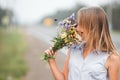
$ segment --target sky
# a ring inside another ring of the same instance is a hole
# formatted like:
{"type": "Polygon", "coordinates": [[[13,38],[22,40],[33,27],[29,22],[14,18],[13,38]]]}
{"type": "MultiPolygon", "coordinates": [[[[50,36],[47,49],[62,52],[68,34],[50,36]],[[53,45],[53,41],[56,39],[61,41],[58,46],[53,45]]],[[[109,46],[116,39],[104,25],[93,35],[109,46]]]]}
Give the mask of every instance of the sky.
{"type": "Polygon", "coordinates": [[[43,16],[52,14],[56,11],[60,9],[68,9],[75,6],[77,4],[75,3],[80,3],[90,5],[98,5],[107,3],[108,1],[112,1],[110,0],[0,0],[0,5],[4,6],[2,7],[7,7],[13,10],[15,14],[15,17],[19,22],[24,24],[31,23],[35,22],[41,19],[42,17],[43,16]]]}

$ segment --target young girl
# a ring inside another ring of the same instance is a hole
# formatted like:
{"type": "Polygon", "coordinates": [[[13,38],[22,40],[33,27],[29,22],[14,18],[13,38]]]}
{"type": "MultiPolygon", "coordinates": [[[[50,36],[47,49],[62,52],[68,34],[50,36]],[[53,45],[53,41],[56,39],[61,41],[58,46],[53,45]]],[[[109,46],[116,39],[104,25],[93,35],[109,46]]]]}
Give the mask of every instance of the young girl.
{"type": "MultiPolygon", "coordinates": [[[[77,17],[78,23],[77,30],[78,34],[82,37],[82,43],[77,45],[72,45],[68,52],[64,67],[63,71],[60,71],[56,63],[55,59],[49,59],[48,62],[51,70],[55,79],[56,80],[118,80],[120,67],[120,57],[118,52],[117,52],[115,47],[113,43],[110,35],[108,21],[105,13],[103,9],[99,7],[84,7],[78,11],[77,17]]],[[[56,52],[54,52],[50,49],[47,49],[45,52],[46,54],[51,55],[56,55],[56,52]]]]}

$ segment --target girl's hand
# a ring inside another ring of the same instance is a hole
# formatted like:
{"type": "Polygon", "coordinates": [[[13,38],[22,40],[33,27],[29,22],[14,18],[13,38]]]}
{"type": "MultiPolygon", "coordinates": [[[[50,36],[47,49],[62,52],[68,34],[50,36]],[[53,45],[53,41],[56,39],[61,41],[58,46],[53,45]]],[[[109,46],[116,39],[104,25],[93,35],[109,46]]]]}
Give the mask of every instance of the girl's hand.
{"type": "Polygon", "coordinates": [[[45,54],[47,54],[49,56],[54,56],[55,57],[56,56],[56,52],[53,51],[51,46],[49,49],[45,50],[45,54]]]}

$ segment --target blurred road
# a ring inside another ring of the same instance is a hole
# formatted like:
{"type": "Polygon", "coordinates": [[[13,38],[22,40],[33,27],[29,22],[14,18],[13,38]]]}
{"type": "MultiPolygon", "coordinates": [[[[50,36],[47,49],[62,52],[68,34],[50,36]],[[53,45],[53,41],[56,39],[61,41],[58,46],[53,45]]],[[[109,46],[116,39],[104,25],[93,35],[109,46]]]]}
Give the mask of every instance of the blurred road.
{"type": "Polygon", "coordinates": [[[28,34],[32,35],[41,40],[41,39],[44,40],[50,44],[52,44],[50,40],[54,39],[52,38],[55,37],[57,29],[58,28],[52,27],[42,27],[38,26],[34,27],[30,26],[32,27],[27,27],[27,29],[26,29],[28,34]]]}
{"type": "MultiPolygon", "coordinates": [[[[25,61],[27,62],[28,66],[29,67],[28,72],[25,76],[23,80],[54,80],[51,72],[47,63],[43,62],[40,58],[41,54],[48,48],[52,45],[49,44],[51,44],[50,40],[52,39],[51,37],[55,35],[53,31],[51,29],[47,30],[43,28],[36,27],[32,28],[34,27],[24,27],[26,28],[22,28],[22,30],[21,30],[25,37],[25,39],[28,45],[27,48],[25,55],[25,61]],[[53,35],[50,35],[48,34],[53,33],[53,35]]],[[[64,64],[65,58],[67,56],[59,54],[58,53],[56,60],[60,69],[62,70],[64,64]]]]}

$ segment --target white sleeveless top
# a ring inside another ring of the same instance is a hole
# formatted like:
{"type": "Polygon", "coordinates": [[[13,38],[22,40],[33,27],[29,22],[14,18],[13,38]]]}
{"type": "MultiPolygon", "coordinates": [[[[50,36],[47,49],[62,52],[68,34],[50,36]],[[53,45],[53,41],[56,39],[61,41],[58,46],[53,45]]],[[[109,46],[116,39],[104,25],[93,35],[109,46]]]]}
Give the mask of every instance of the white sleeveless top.
{"type": "Polygon", "coordinates": [[[69,64],[69,69],[68,80],[109,80],[108,78],[107,71],[105,67],[105,64],[107,59],[109,55],[107,52],[99,51],[94,51],[90,52],[86,58],[84,60],[83,56],[83,52],[85,41],[84,41],[79,45],[73,45],[71,50],[69,64]]]}

